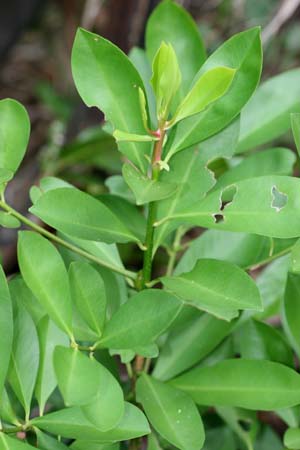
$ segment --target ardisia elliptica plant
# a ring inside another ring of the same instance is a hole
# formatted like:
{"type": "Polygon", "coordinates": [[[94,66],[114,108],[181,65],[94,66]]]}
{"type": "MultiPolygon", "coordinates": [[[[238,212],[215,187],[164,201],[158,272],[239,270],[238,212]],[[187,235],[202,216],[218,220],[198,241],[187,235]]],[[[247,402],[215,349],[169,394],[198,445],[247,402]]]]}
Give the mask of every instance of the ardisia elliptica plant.
{"type": "Polygon", "coordinates": [[[285,147],[260,148],[285,133],[292,125],[296,146],[300,150],[300,69],[294,69],[266,81],[256,90],[261,75],[262,55],[259,28],[250,29],[233,36],[208,57],[197,29],[189,15],[174,2],[167,0],[160,3],[149,19],[146,32],[146,51],[135,48],[128,57],[109,41],[82,29],[77,31],[72,56],[72,70],[78,92],[88,106],[95,106],[104,112],[107,123],[104,128],[115,137],[124,162],[122,175],[112,177],[107,183],[111,192],[96,199],[60,179],[47,177],[31,189],[32,206],[30,212],[58,232],[50,232],[16,211],[5,201],[5,187],[13,177],[24,155],[30,128],[27,113],[19,103],[9,99],[0,101],[0,134],[1,226],[18,228],[23,223],[31,231],[20,231],[18,237],[18,259],[21,273],[7,282],[4,273],[0,273],[0,363],[1,416],[0,450],[64,450],[170,449],[193,450],[282,450],[281,440],[272,428],[275,414],[286,425],[285,448],[300,449],[300,375],[296,372],[300,349],[300,215],[300,180],[292,175],[296,155],[285,147]],[[143,255],[143,266],[137,273],[124,268],[116,244],[129,243],[143,255]],[[167,269],[155,267],[161,277],[153,280],[152,267],[158,248],[167,252],[169,259],[167,269]],[[184,239],[185,234],[193,227],[209,228],[196,239],[184,239]],[[247,272],[265,265],[255,280],[247,272]],[[276,330],[268,319],[275,315],[281,318],[276,330]]]}

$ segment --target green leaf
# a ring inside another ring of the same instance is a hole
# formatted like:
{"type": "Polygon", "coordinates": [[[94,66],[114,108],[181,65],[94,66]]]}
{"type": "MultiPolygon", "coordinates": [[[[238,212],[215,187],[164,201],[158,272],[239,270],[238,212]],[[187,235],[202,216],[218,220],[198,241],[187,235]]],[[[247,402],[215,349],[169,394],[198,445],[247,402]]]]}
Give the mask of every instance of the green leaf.
{"type": "Polygon", "coordinates": [[[291,255],[290,263],[290,267],[289,269],[291,273],[299,274],[300,272],[300,240],[297,240],[297,241],[292,248],[291,255]]]}
{"type": "Polygon", "coordinates": [[[121,446],[117,443],[111,444],[104,444],[97,441],[81,440],[77,440],[69,447],[73,450],[119,450],[121,446]]]}
{"type": "Polygon", "coordinates": [[[189,396],[180,391],[157,380],[143,373],[138,380],[137,385],[137,399],[142,405],[151,423],[157,432],[163,436],[166,440],[181,450],[199,450],[204,445],[204,430],[201,417],[194,403],[189,396]]]}
{"type": "Polygon", "coordinates": [[[0,336],[0,358],[1,362],[0,367],[0,396],[2,396],[5,380],[7,373],[9,365],[11,353],[13,342],[13,317],[11,299],[5,275],[2,266],[0,266],[0,327],[1,331],[0,336]]]}
{"type": "Polygon", "coordinates": [[[13,390],[23,407],[25,412],[25,417],[27,421],[30,413],[30,408],[39,365],[39,345],[37,332],[33,320],[22,304],[18,304],[16,315],[14,319],[14,331],[13,346],[11,356],[11,360],[8,375],[8,380],[13,390]]]}
{"type": "Polygon", "coordinates": [[[299,79],[300,73],[300,69],[294,69],[276,76],[264,82],[257,90],[253,97],[243,110],[241,117],[241,130],[239,143],[237,151],[242,152],[257,146],[271,141],[285,133],[290,127],[290,112],[300,112],[300,104],[299,100],[300,92],[299,79]]]}
{"type": "Polygon", "coordinates": [[[254,414],[250,413],[249,411],[239,410],[235,408],[227,407],[217,407],[216,410],[218,414],[224,421],[235,433],[242,441],[245,445],[248,450],[254,450],[253,443],[258,426],[257,425],[257,420],[254,414]],[[244,430],[243,424],[248,428],[244,430]]]}
{"type": "Polygon", "coordinates": [[[167,120],[172,103],[181,83],[181,74],[176,55],[174,49],[170,43],[161,42],[161,44],[156,53],[153,60],[152,66],[153,76],[152,74],[151,82],[156,99],[157,117],[159,121],[163,121],[167,120]]]}
{"type": "Polygon", "coordinates": [[[288,449],[295,450],[299,450],[300,446],[300,428],[288,428],[285,432],[283,439],[284,443],[284,444],[288,449]]]}
{"type": "Polygon", "coordinates": [[[299,356],[300,354],[300,325],[299,321],[300,307],[300,274],[295,274],[289,273],[287,278],[284,295],[284,299],[282,307],[282,318],[285,332],[287,336],[292,347],[299,356]]]}
{"type": "Polygon", "coordinates": [[[236,440],[232,431],[227,427],[222,427],[218,426],[217,428],[212,428],[207,430],[206,433],[205,446],[204,444],[203,450],[216,450],[214,449],[223,450],[236,450],[236,440]]]}
{"type": "Polygon", "coordinates": [[[14,410],[10,399],[6,390],[7,389],[3,389],[2,394],[0,400],[0,415],[1,421],[2,421],[19,426],[20,424],[15,411],[14,410]]]}
{"type": "Polygon", "coordinates": [[[232,84],[236,71],[237,70],[227,67],[215,67],[206,72],[198,79],[182,102],[181,102],[168,126],[172,126],[184,119],[201,112],[211,104],[226,94],[232,84]]]}
{"type": "Polygon", "coordinates": [[[171,381],[171,384],[189,394],[197,404],[203,405],[228,406],[234,406],[249,409],[270,410],[298,405],[300,401],[300,375],[293,370],[283,365],[274,362],[239,359],[225,360],[211,367],[203,367],[194,369],[171,381]]]}
{"type": "Polygon", "coordinates": [[[226,320],[230,320],[238,315],[239,310],[243,309],[250,310],[262,310],[262,305],[258,289],[253,281],[243,270],[229,262],[210,259],[199,259],[192,271],[178,276],[168,277],[162,277],[161,280],[165,287],[167,289],[184,300],[184,302],[218,317],[226,320]]]}
{"type": "Polygon", "coordinates": [[[35,428],[35,432],[37,437],[37,444],[39,449],[44,450],[66,450],[70,447],[68,447],[61,442],[60,442],[56,439],[46,434],[39,430],[39,429],[35,428]]]}
{"type": "Polygon", "coordinates": [[[153,433],[148,436],[147,441],[148,447],[147,445],[147,450],[162,450],[159,444],[157,439],[153,433]]]}
{"type": "Polygon", "coordinates": [[[106,325],[103,336],[100,341],[100,345],[105,347],[112,348],[130,349],[146,345],[155,341],[159,335],[165,331],[178,314],[182,307],[182,302],[174,296],[160,290],[148,289],[137,294],[130,298],[128,302],[121,306],[106,325]]]}
{"type": "Polygon", "coordinates": [[[115,130],[113,134],[113,135],[117,142],[152,142],[158,139],[153,136],[149,135],[142,134],[144,135],[133,134],[133,133],[126,132],[119,130],[115,130]]]}
{"type": "Polygon", "coordinates": [[[256,27],[237,34],[227,41],[213,53],[201,67],[195,78],[195,82],[206,72],[216,67],[223,66],[230,67],[236,70],[234,81],[227,94],[211,105],[204,111],[179,123],[168,141],[169,156],[185,148],[189,147],[206,139],[224,128],[236,117],[252,95],[259,81],[261,72],[262,56],[260,37],[260,30],[256,27]]]}
{"type": "Polygon", "coordinates": [[[6,169],[13,172],[16,172],[24,156],[29,139],[30,129],[30,122],[26,109],[18,102],[11,99],[5,99],[0,101],[0,165],[1,169],[6,169]]]}
{"type": "Polygon", "coordinates": [[[41,236],[33,232],[23,231],[19,233],[18,244],[18,259],[21,273],[27,285],[58,327],[72,338],[72,308],[70,291],[67,272],[62,259],[58,251],[51,243],[41,236]]]}
{"type": "Polygon", "coordinates": [[[9,286],[10,294],[14,304],[21,302],[29,313],[35,324],[37,326],[42,317],[46,315],[46,311],[34,296],[31,290],[29,289],[20,275],[18,275],[9,281],[9,286]]]}
{"type": "MultiPolygon", "coordinates": [[[[78,29],[75,39],[72,54],[72,69],[74,81],[78,91],[84,102],[89,106],[95,106],[103,111],[108,121],[112,123],[115,128],[131,133],[141,134],[145,132],[140,108],[138,88],[144,89],[142,79],[133,65],[124,53],[109,41],[95,34],[82,29],[78,29]]],[[[143,155],[150,153],[150,144],[144,143],[125,142],[119,145],[120,151],[124,154],[143,171],[147,165],[147,161],[143,155]]]]}
{"type": "Polygon", "coordinates": [[[196,313],[189,321],[185,322],[182,326],[171,331],[161,350],[153,372],[153,377],[163,380],[169,379],[188,369],[200,361],[216,348],[231,331],[236,322],[229,322],[218,319],[208,314],[202,314],[196,313]]]}
{"type": "Polygon", "coordinates": [[[154,201],[162,200],[171,196],[176,192],[178,186],[176,183],[172,183],[157,181],[152,180],[144,175],[129,164],[124,164],[122,170],[124,179],[133,192],[135,196],[137,205],[140,205],[154,201]]]}
{"type": "Polygon", "coordinates": [[[0,184],[6,183],[12,179],[14,174],[13,173],[11,170],[3,168],[0,168],[0,184]]]}
{"type": "Polygon", "coordinates": [[[103,431],[109,430],[115,427],[122,418],[124,411],[124,402],[122,389],[116,380],[110,372],[96,360],[88,357],[76,349],[67,348],[59,346],[54,350],[54,365],[59,387],[67,406],[82,406],[82,410],[84,414],[90,422],[103,431]]]}
{"type": "Polygon", "coordinates": [[[65,333],[60,330],[49,318],[48,316],[44,316],[37,325],[37,329],[39,341],[40,355],[39,367],[35,389],[35,396],[38,402],[41,416],[43,413],[47,400],[56,387],[57,383],[53,363],[53,354],[54,350],[57,345],[69,345],[69,340],[65,333]]]}
{"type": "Polygon", "coordinates": [[[101,336],[106,318],[106,295],[104,283],[102,278],[98,271],[89,264],[85,262],[78,261],[70,264],[69,271],[69,277],[72,297],[80,314],[92,330],[99,336],[101,336]]]}
{"type": "Polygon", "coordinates": [[[285,238],[299,237],[300,233],[300,213],[299,196],[300,182],[298,178],[283,176],[263,176],[237,182],[224,190],[219,190],[207,195],[204,200],[187,208],[184,212],[172,215],[171,218],[203,227],[239,232],[253,233],[270,237],[285,238]],[[232,200],[223,209],[220,205],[220,200],[225,193],[227,201],[229,193],[232,200]]]}
{"type": "Polygon", "coordinates": [[[104,183],[105,185],[108,189],[110,194],[123,198],[129,202],[135,204],[135,200],[133,194],[125,182],[124,179],[122,175],[115,175],[107,178],[104,183]]]}
{"type": "Polygon", "coordinates": [[[291,125],[294,139],[298,153],[299,155],[300,153],[300,113],[292,113],[290,116],[291,121],[291,125]]]}
{"type": "Polygon", "coordinates": [[[14,438],[7,436],[8,435],[1,432],[0,433],[0,450],[34,450],[35,447],[23,442],[17,438],[14,438]]]}
{"type": "Polygon", "coordinates": [[[168,0],[159,4],[152,13],[147,23],[146,34],[146,46],[148,57],[152,61],[162,41],[171,44],[174,49],[181,67],[182,77],[182,83],[180,91],[180,98],[186,93],[193,79],[206,57],[204,45],[196,24],[186,10],[176,3],[168,0]]]}
{"type": "Polygon", "coordinates": [[[119,220],[108,208],[99,201],[87,194],[76,189],[61,188],[46,192],[30,209],[32,213],[39,217],[48,224],[62,232],[78,238],[97,241],[103,241],[109,244],[116,242],[120,242],[137,241],[137,239],[119,220]]]}
{"type": "Polygon", "coordinates": [[[21,226],[21,222],[16,218],[8,213],[1,211],[0,212],[0,225],[6,228],[18,228],[21,226]]]}
{"type": "Polygon", "coordinates": [[[108,442],[121,441],[131,439],[149,434],[150,429],[146,418],[140,409],[129,403],[125,403],[125,412],[123,417],[115,429],[103,432],[96,428],[87,420],[79,407],[74,407],[60,410],[32,420],[31,423],[35,426],[53,434],[75,439],[82,439],[90,441],[108,442]]]}

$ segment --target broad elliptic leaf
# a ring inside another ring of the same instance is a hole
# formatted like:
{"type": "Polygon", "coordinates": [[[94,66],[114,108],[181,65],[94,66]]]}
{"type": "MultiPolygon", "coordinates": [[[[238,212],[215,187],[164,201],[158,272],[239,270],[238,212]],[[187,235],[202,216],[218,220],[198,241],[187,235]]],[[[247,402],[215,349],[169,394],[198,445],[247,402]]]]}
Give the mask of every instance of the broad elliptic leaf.
{"type": "Polygon", "coordinates": [[[39,366],[35,390],[35,396],[39,405],[40,415],[42,415],[47,401],[49,397],[57,385],[57,382],[54,370],[53,361],[53,354],[54,350],[57,345],[62,345],[69,346],[69,340],[65,333],[59,328],[56,325],[48,316],[44,316],[37,324],[37,330],[39,341],[40,355],[39,366]]]}
{"type": "Polygon", "coordinates": [[[2,211],[0,211],[0,225],[6,228],[18,228],[21,226],[21,222],[16,218],[8,213],[6,213],[2,211]]]}
{"type": "Polygon", "coordinates": [[[288,428],[285,432],[283,440],[284,442],[285,447],[288,449],[295,450],[299,450],[300,446],[300,428],[288,428]]]}
{"type": "Polygon", "coordinates": [[[191,206],[181,213],[173,214],[170,218],[204,227],[237,232],[244,232],[279,238],[291,238],[300,236],[300,200],[299,196],[300,180],[294,177],[280,176],[262,176],[237,182],[226,188],[212,192],[200,202],[191,206]],[[226,202],[230,194],[230,202],[223,207],[219,204],[226,194],[226,202]]]}
{"type": "Polygon", "coordinates": [[[0,367],[0,396],[2,396],[3,389],[8,368],[10,360],[12,347],[13,343],[13,318],[11,298],[6,279],[2,266],[0,266],[0,327],[1,331],[0,336],[0,358],[1,362],[0,367]]]}
{"type": "Polygon", "coordinates": [[[89,264],[85,262],[78,261],[72,263],[69,267],[69,275],[72,298],[76,305],[79,313],[91,329],[99,336],[102,334],[106,317],[106,294],[103,280],[99,272],[89,264]]]}
{"type": "Polygon", "coordinates": [[[230,320],[238,315],[239,310],[262,310],[262,305],[258,289],[251,277],[246,274],[243,270],[229,262],[210,259],[200,259],[191,272],[182,274],[177,276],[168,276],[161,279],[166,289],[170,290],[174,294],[180,297],[184,302],[218,317],[226,320],[230,320]]]}
{"type": "MultiPolygon", "coordinates": [[[[114,128],[130,133],[145,134],[140,105],[138,88],[144,89],[142,79],[131,62],[121,50],[109,41],[95,34],[79,28],[75,38],[72,54],[72,72],[76,87],[83,101],[89,106],[96,106],[104,113],[107,120],[112,123],[114,128]]],[[[150,152],[150,143],[124,142],[119,145],[120,151],[124,154],[143,171],[148,163],[144,155],[150,152]]]]}
{"type": "Polygon", "coordinates": [[[291,125],[294,139],[298,153],[299,155],[300,153],[300,113],[292,113],[291,116],[291,125]]]}
{"type": "Polygon", "coordinates": [[[198,70],[205,60],[206,56],[203,42],[196,25],[191,16],[178,4],[170,0],[166,0],[157,6],[151,15],[147,23],[146,34],[146,47],[149,60],[152,61],[162,41],[171,44],[174,49],[181,67],[182,77],[182,83],[180,91],[180,97],[182,98],[189,88],[192,81],[198,70]]]}
{"type": "Polygon", "coordinates": [[[173,445],[182,450],[198,450],[202,448],[204,441],[204,430],[202,420],[196,406],[191,398],[186,394],[143,373],[138,380],[136,388],[137,390],[137,401],[141,403],[150,422],[157,432],[173,445]]]}
{"type": "Polygon", "coordinates": [[[37,443],[38,449],[43,450],[66,450],[70,447],[68,447],[57,439],[57,438],[52,437],[44,433],[40,430],[36,428],[34,430],[37,437],[37,443]]]}
{"type": "Polygon", "coordinates": [[[150,434],[150,429],[147,420],[145,416],[140,409],[131,404],[126,402],[124,415],[118,424],[115,428],[106,432],[103,432],[96,428],[85,416],[79,407],[73,407],[57,411],[38,418],[32,419],[31,424],[50,433],[74,439],[80,439],[92,441],[98,441],[101,443],[127,440],[150,434]]]}
{"type": "Polygon", "coordinates": [[[155,341],[160,334],[164,332],[177,316],[182,307],[182,303],[178,298],[173,295],[157,289],[148,289],[136,294],[120,307],[107,324],[100,342],[100,346],[111,348],[132,349],[141,346],[147,345],[155,341]]]}
{"type": "Polygon", "coordinates": [[[290,113],[295,112],[300,112],[300,104],[299,100],[300,92],[299,78],[300,74],[300,69],[294,69],[289,71],[282,73],[262,83],[252,98],[243,110],[241,116],[241,130],[239,144],[236,152],[242,152],[257,146],[273,140],[286,132],[290,127],[290,113]]]}
{"type": "Polygon", "coordinates": [[[274,410],[278,408],[282,408],[294,406],[300,403],[300,375],[295,371],[281,364],[269,361],[261,360],[232,359],[223,361],[211,367],[202,367],[194,369],[176,378],[170,382],[172,386],[182,390],[190,395],[196,403],[200,405],[219,406],[233,406],[257,410],[274,410]]]}
{"type": "Polygon", "coordinates": [[[119,443],[105,444],[102,443],[97,441],[83,440],[75,440],[70,447],[73,450],[88,450],[86,449],[93,450],[118,450],[120,449],[120,445],[119,443]]]}
{"type": "Polygon", "coordinates": [[[176,129],[172,132],[167,145],[169,149],[169,154],[173,154],[185,148],[187,148],[204,140],[226,127],[239,113],[254,92],[260,78],[262,61],[262,55],[260,37],[260,29],[256,27],[237,34],[227,41],[213,53],[201,67],[194,80],[194,85],[202,75],[215,67],[224,66],[237,70],[231,87],[226,94],[203,111],[196,115],[186,119],[177,125],[176,129]]]}
{"type": "Polygon", "coordinates": [[[300,355],[300,290],[300,275],[296,274],[288,273],[288,275],[285,288],[284,297],[282,308],[282,318],[283,322],[284,330],[289,340],[291,345],[298,355],[300,355]]]}
{"type": "Polygon", "coordinates": [[[23,407],[25,412],[25,418],[28,420],[30,412],[31,403],[37,375],[39,363],[39,346],[38,337],[34,322],[29,314],[21,303],[18,303],[16,313],[14,319],[14,331],[13,346],[11,356],[11,360],[8,375],[8,380],[13,390],[23,407]]]}
{"type": "Polygon", "coordinates": [[[12,99],[5,99],[0,101],[0,168],[9,170],[15,172],[18,168],[22,160],[25,153],[29,138],[30,130],[30,121],[26,110],[20,103],[12,99]]]}
{"type": "Polygon", "coordinates": [[[20,439],[16,438],[9,437],[7,434],[0,432],[0,450],[33,450],[36,448],[26,443],[21,441],[20,439]]]}
{"type": "Polygon", "coordinates": [[[87,194],[77,189],[64,188],[60,188],[47,192],[39,198],[35,205],[30,208],[30,211],[51,226],[62,232],[78,238],[89,240],[105,242],[109,244],[116,242],[120,242],[137,241],[137,239],[104,204],[87,194]]]}
{"type": "Polygon", "coordinates": [[[135,196],[137,205],[140,205],[154,201],[162,200],[171,196],[176,192],[178,185],[173,182],[164,182],[152,180],[140,172],[131,165],[129,164],[125,164],[122,170],[124,178],[126,182],[133,192],[135,196]]]}
{"type": "Polygon", "coordinates": [[[92,424],[104,432],[115,427],[122,418],[124,411],[124,401],[122,389],[111,373],[94,358],[90,358],[79,351],[80,350],[57,346],[54,352],[54,366],[59,387],[65,402],[66,406],[81,406],[84,414],[92,424]]]}
{"type": "Polygon", "coordinates": [[[72,307],[68,276],[65,266],[61,257],[55,246],[37,233],[26,231],[19,232],[18,245],[18,259],[21,273],[27,285],[58,327],[72,338],[72,307]]]}

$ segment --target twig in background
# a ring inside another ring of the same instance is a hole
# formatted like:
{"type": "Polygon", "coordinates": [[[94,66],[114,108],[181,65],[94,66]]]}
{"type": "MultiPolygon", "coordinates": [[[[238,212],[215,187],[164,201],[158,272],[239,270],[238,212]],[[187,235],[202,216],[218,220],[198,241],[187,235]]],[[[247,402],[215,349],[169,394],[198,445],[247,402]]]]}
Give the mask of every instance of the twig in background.
{"type": "Polygon", "coordinates": [[[280,29],[284,24],[286,22],[290,19],[300,5],[300,0],[284,0],[276,14],[262,32],[262,41],[265,46],[280,29]]]}

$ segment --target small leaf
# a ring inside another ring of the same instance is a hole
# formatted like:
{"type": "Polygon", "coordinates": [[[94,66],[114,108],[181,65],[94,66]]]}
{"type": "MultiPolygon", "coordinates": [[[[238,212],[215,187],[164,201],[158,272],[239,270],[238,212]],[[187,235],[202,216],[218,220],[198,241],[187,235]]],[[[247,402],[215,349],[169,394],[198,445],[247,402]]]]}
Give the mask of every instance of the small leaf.
{"type": "Polygon", "coordinates": [[[0,367],[0,398],[1,398],[8,369],[10,360],[11,353],[13,342],[13,318],[11,298],[6,279],[2,266],[0,266],[0,327],[1,331],[0,336],[0,358],[1,362],[0,367]]]}
{"type": "Polygon", "coordinates": [[[8,213],[1,211],[0,212],[0,225],[6,228],[19,228],[21,225],[20,221],[16,218],[8,213]]]}
{"type": "Polygon", "coordinates": [[[119,220],[108,208],[99,201],[87,194],[76,189],[60,188],[59,189],[51,190],[42,195],[35,205],[30,208],[30,211],[50,225],[62,232],[78,238],[97,241],[103,241],[107,243],[137,241],[137,239],[119,220]]]}
{"type": "Polygon", "coordinates": [[[158,139],[153,136],[149,135],[140,135],[126,132],[119,130],[115,130],[113,134],[113,135],[117,142],[150,142],[154,141],[158,139]]]}
{"type": "Polygon", "coordinates": [[[178,185],[174,183],[170,183],[151,180],[151,179],[145,176],[140,172],[135,169],[132,165],[128,164],[124,164],[122,170],[124,179],[133,192],[135,196],[137,205],[140,205],[154,201],[162,200],[171,196],[176,192],[178,185]]]}
{"type": "Polygon", "coordinates": [[[291,125],[294,139],[298,153],[299,155],[300,153],[300,113],[292,113],[291,116],[291,125]]]}
{"type": "Polygon", "coordinates": [[[282,408],[294,406],[300,403],[300,375],[295,371],[283,365],[273,362],[260,360],[260,361],[240,359],[232,359],[223,361],[211,367],[201,367],[192,370],[171,381],[172,386],[182,390],[190,395],[196,403],[201,405],[218,406],[233,406],[257,410],[274,410],[278,408],[282,408]]]}
{"type": "Polygon", "coordinates": [[[132,297],[123,305],[116,312],[106,326],[100,344],[105,347],[112,348],[132,349],[141,346],[147,345],[155,341],[159,335],[165,331],[178,314],[182,307],[182,302],[176,297],[161,290],[149,289],[136,294],[132,297]]]}
{"type": "Polygon", "coordinates": [[[138,89],[141,112],[143,123],[146,132],[147,130],[148,132],[148,121],[147,104],[145,94],[143,90],[139,87],[138,89]]]}
{"type": "Polygon", "coordinates": [[[242,270],[238,267],[228,262],[209,259],[203,259],[198,261],[192,271],[178,276],[168,277],[163,277],[161,280],[166,288],[189,304],[226,320],[230,320],[238,315],[238,311],[242,309],[262,311],[262,305],[258,289],[252,279],[242,270]]]}
{"type": "Polygon", "coordinates": [[[18,102],[11,99],[5,99],[0,101],[0,169],[6,169],[14,173],[18,168],[24,156],[29,139],[30,129],[30,122],[26,109],[18,102]]]}
{"type": "Polygon", "coordinates": [[[72,338],[72,308],[70,291],[67,272],[60,254],[52,244],[44,238],[33,232],[23,231],[19,233],[18,244],[18,257],[20,270],[25,282],[32,292],[48,313],[50,317],[57,325],[62,330],[72,338]]]}
{"type": "Polygon", "coordinates": [[[288,428],[285,433],[283,438],[284,444],[288,449],[295,450],[299,450],[300,446],[300,428],[288,428]]]}
{"type": "Polygon", "coordinates": [[[201,417],[194,403],[189,396],[180,391],[157,380],[143,373],[137,383],[137,399],[142,405],[151,423],[157,432],[163,436],[166,440],[181,450],[199,450],[204,445],[204,430],[201,417]]]}
{"type": "Polygon", "coordinates": [[[204,73],[196,82],[187,95],[178,107],[172,119],[169,123],[169,126],[173,126],[178,122],[186,118],[201,112],[212,103],[222,97],[229,90],[237,70],[226,67],[216,67],[204,73]]]}
{"type": "Polygon", "coordinates": [[[92,330],[99,336],[101,336],[106,318],[106,295],[104,283],[102,278],[98,271],[89,264],[84,262],[79,261],[77,262],[73,262],[69,267],[69,277],[72,297],[80,314],[92,330]]]}

